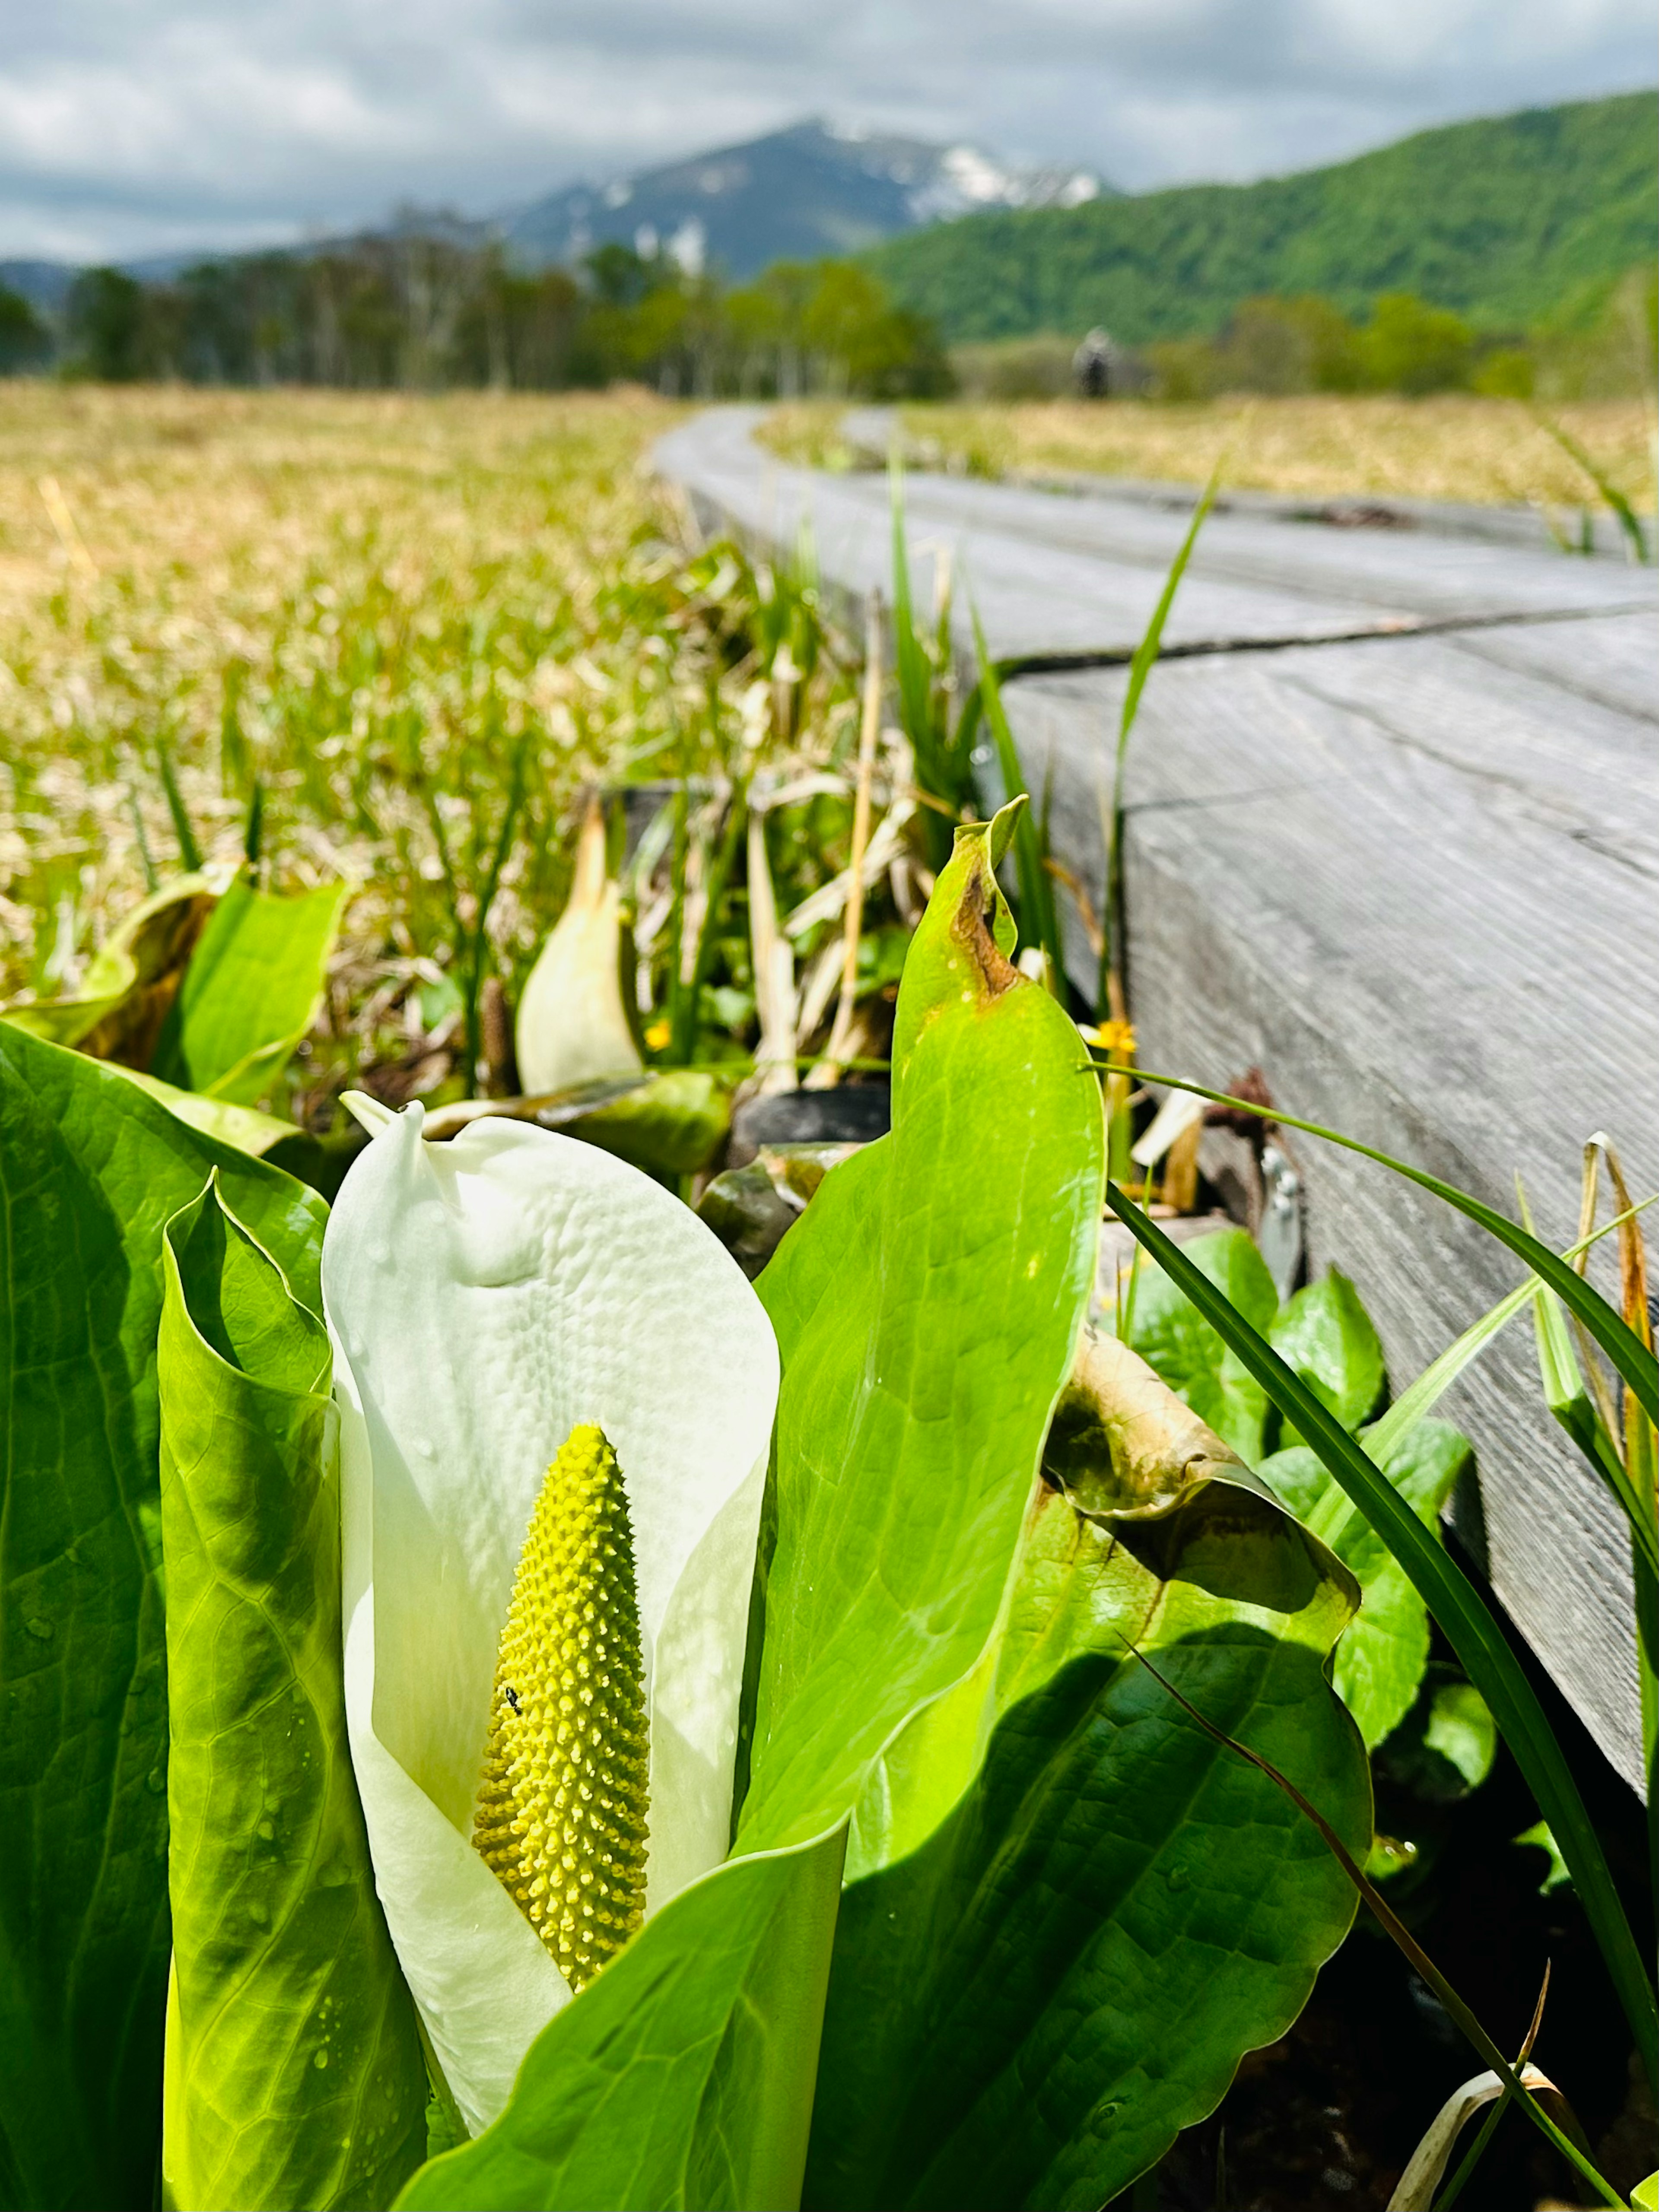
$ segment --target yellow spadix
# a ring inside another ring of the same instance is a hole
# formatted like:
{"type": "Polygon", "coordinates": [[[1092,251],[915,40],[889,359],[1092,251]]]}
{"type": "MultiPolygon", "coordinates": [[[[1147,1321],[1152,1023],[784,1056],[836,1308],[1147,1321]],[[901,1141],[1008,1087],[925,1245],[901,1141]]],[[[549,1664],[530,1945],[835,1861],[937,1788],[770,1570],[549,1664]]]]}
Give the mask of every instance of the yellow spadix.
{"type": "Polygon", "coordinates": [[[631,1521],[617,1458],[599,1427],[578,1426],[548,1470],[532,1516],[501,1637],[473,1837],[475,1846],[526,1916],[573,1989],[580,1989],[625,1942],[644,1918],[649,1773],[647,1722],[631,1521]]]}

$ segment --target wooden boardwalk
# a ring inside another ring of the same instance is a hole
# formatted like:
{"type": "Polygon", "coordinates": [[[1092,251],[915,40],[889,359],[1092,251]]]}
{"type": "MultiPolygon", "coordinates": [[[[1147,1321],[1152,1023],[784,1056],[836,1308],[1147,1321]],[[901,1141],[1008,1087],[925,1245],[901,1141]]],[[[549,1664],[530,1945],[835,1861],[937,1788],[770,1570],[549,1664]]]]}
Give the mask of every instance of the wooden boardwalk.
{"type": "MultiPolygon", "coordinates": [[[[1520,1171],[1543,1234],[1564,1246],[1576,1232],[1580,1146],[1596,1128],[1613,1136],[1638,1194],[1659,1186],[1659,575],[1620,563],[1416,529],[1337,527],[1246,511],[1211,517],[1164,634],[1174,653],[1149,681],[1129,759],[1127,865],[1131,997],[1145,1064],[1221,1085],[1256,1063],[1280,1103],[1425,1167],[1510,1211],[1520,1171]]],[[[995,655],[1060,661],[1007,686],[1009,714],[1032,787],[1053,773],[1055,852],[1100,898],[1100,784],[1114,741],[1125,669],[1188,519],[1141,498],[1063,495],[935,477],[910,477],[905,495],[919,598],[939,550],[977,605],[995,655]]],[[[1626,1540],[1613,1507],[1541,1410],[1529,1328],[1522,1322],[1474,1369],[1445,1407],[1477,1440],[1481,1488],[1458,1503],[1457,1522],[1512,1614],[1623,1773],[1640,1771],[1626,1540]]],[[[1298,1139],[1312,1260],[1350,1273],[1380,1325],[1398,1386],[1519,1279],[1516,1262],[1471,1224],[1401,1180],[1311,1139],[1298,1139]]],[[[752,410],[715,410],[664,441],[657,458],[711,526],[789,545],[808,518],[824,580],[854,597],[889,582],[887,489],[878,475],[818,476],[781,465],[752,443],[752,410]]],[[[1068,966],[1086,990],[1094,968],[1081,928],[1068,916],[1068,966]]]]}

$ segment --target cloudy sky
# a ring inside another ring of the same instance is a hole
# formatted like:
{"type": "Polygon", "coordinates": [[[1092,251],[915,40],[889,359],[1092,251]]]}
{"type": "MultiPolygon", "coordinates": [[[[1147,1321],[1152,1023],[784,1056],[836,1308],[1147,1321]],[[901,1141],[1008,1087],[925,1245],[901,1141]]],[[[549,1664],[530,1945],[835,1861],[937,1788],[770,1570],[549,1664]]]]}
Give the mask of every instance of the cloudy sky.
{"type": "Polygon", "coordinates": [[[1335,159],[1437,121],[1641,86],[1655,76],[1650,0],[844,0],[835,8],[775,0],[0,0],[0,255],[81,259],[283,240],[382,214],[399,201],[490,213],[582,176],[602,176],[744,138],[808,114],[978,143],[1014,160],[1081,161],[1128,189],[1205,178],[1246,178],[1335,159]]]}

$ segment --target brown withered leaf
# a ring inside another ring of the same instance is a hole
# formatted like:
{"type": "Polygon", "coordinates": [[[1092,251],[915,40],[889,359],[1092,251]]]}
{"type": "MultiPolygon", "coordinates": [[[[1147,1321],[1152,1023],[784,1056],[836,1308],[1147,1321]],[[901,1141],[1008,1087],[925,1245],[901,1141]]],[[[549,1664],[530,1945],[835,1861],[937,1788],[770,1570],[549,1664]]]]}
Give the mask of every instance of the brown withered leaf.
{"type": "Polygon", "coordinates": [[[1219,1477],[1255,1486],[1254,1476],[1226,1444],[1128,1346],[1088,1326],[1081,1337],[1071,1380],[1057,1406],[1043,1456],[1043,1474],[1082,1510],[1117,1519],[1143,1519],[1167,1515],[1196,1484],[1219,1477]]]}
{"type": "Polygon", "coordinates": [[[5,1017],[33,1035],[137,1070],[147,1069],[164,1021],[176,998],[192,950],[229,878],[230,871],[220,869],[180,877],[155,893],[124,921],[88,965],[73,996],[11,1007],[5,1017]]]}

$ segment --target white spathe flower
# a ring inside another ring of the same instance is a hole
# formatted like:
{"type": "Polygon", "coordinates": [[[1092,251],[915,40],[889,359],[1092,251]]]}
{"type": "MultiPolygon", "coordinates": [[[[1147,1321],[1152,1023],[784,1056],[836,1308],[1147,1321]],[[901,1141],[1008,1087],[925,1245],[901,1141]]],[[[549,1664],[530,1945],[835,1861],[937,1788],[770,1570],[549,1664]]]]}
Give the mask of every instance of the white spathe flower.
{"type": "Polygon", "coordinates": [[[342,1421],[346,1704],[351,1748],[380,1895],[398,1955],[463,2118],[476,2132],[501,2110],[526,2047],[572,1992],[540,1937],[471,1842],[500,1641],[530,1518],[549,1465],[579,1425],[598,1424],[617,1452],[631,1516],[649,1735],[647,1915],[726,1856],[750,1582],[778,1376],[777,1346],[759,1301],[733,1261],[696,1216],[652,1180],[599,1149],[518,1122],[483,1120],[441,1146],[424,1142],[418,1104],[397,1115],[366,1100],[353,1103],[376,1133],[343,1182],[324,1240],[323,1280],[342,1421]]]}
{"type": "Polygon", "coordinates": [[[607,875],[606,831],[598,799],[591,801],[577,843],[572,886],[568,903],[526,980],[517,1017],[514,1042],[523,1092],[537,1096],[607,1076],[630,1073],[644,1065],[623,1009],[619,969],[621,933],[619,885],[607,875]]]}

